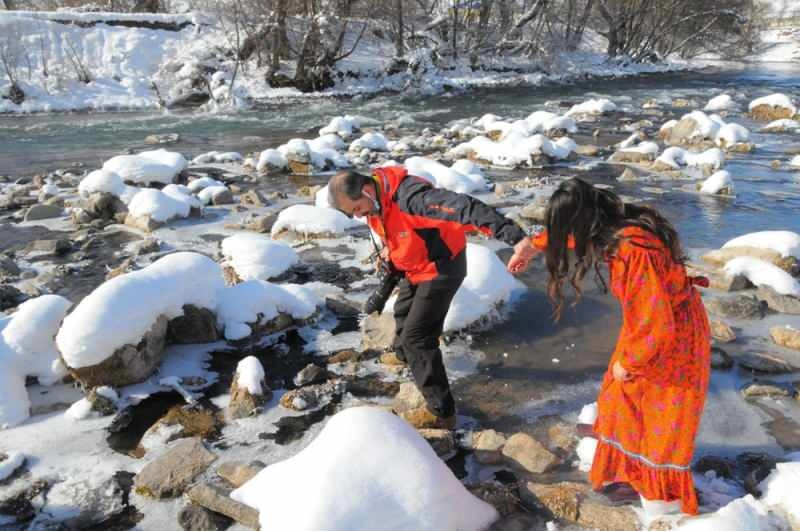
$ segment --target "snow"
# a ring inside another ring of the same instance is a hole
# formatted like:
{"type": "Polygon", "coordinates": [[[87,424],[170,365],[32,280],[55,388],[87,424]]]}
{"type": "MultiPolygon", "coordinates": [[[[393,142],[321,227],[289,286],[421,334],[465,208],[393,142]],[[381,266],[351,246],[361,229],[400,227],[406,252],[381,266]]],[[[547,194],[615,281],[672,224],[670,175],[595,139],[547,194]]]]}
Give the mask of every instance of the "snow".
{"type": "Polygon", "coordinates": [[[261,527],[275,531],[330,530],[368,531],[391,528],[396,531],[435,531],[446,530],[475,531],[486,529],[498,516],[494,508],[470,494],[418,433],[400,418],[380,408],[354,407],[335,414],[315,439],[297,455],[269,466],[230,495],[233,499],[259,510],[261,527]]]}
{"type": "Polygon", "coordinates": [[[279,169],[284,169],[288,166],[288,162],[283,153],[276,149],[268,149],[263,151],[260,155],[257,167],[258,171],[262,172],[271,167],[279,169]]]}
{"type": "Polygon", "coordinates": [[[584,472],[588,472],[591,468],[598,443],[598,439],[591,437],[583,437],[579,442],[576,448],[576,452],[579,459],[579,469],[584,472]]]}
{"type": "Polygon", "coordinates": [[[577,126],[575,120],[567,116],[560,116],[554,113],[547,111],[535,111],[528,116],[525,120],[529,128],[529,134],[540,133],[548,133],[557,130],[564,130],[569,133],[577,133],[577,126]]]}
{"type": "Polygon", "coordinates": [[[25,421],[29,415],[30,402],[25,385],[25,378],[14,370],[9,370],[7,367],[0,371],[0,389],[2,389],[2,393],[0,393],[0,430],[6,429],[17,425],[25,421]]]}
{"type": "Polygon", "coordinates": [[[486,191],[487,185],[480,168],[468,160],[458,160],[449,168],[437,161],[423,157],[415,156],[405,160],[404,165],[411,175],[421,177],[431,182],[434,186],[460,193],[470,193],[482,191],[486,191]]]}
{"type": "Polygon", "coordinates": [[[224,185],[219,186],[209,186],[204,188],[197,194],[197,198],[203,205],[207,205],[211,203],[216,196],[229,192],[229,189],[224,185]]]}
{"type": "Polygon", "coordinates": [[[728,276],[733,277],[740,275],[744,276],[753,284],[757,286],[761,286],[765,285],[770,287],[780,294],[800,297],[800,282],[780,268],[769,262],[760,259],[749,257],[737,257],[727,262],[724,268],[725,272],[728,276]]]}
{"type": "Polygon", "coordinates": [[[521,287],[520,283],[507,270],[504,264],[490,248],[478,244],[468,243],[466,251],[467,267],[467,275],[455,296],[445,319],[444,331],[453,331],[462,329],[478,321],[483,317],[494,312],[499,305],[510,302],[513,292],[521,287]]]}
{"type": "Polygon", "coordinates": [[[647,154],[651,154],[655,155],[659,153],[660,149],[657,143],[650,141],[646,141],[634,146],[628,147],[624,147],[618,151],[623,152],[629,152],[647,154]]]}
{"type": "Polygon", "coordinates": [[[332,118],[328,125],[319,130],[319,135],[336,134],[342,138],[347,139],[354,135],[354,133],[360,129],[360,124],[357,118],[352,116],[347,115],[332,118]]]}
{"type": "Polygon", "coordinates": [[[221,249],[227,264],[233,268],[241,280],[252,280],[257,279],[266,280],[281,275],[290,267],[298,262],[298,255],[292,247],[259,234],[247,233],[239,233],[222,240],[221,249]]]}
{"type": "Polygon", "coordinates": [[[134,155],[122,155],[114,157],[104,163],[103,169],[118,174],[124,181],[136,184],[157,183],[169,184],[173,182],[176,175],[186,168],[188,162],[179,154],[161,149],[153,151],[147,151],[134,155]]]}
{"type": "Polygon", "coordinates": [[[708,102],[704,108],[705,111],[712,112],[716,112],[728,110],[735,110],[738,106],[730,96],[726,94],[722,94],[713,98],[708,102]]]}
{"type": "Polygon", "coordinates": [[[592,402],[594,403],[584,405],[579,415],[577,422],[579,424],[586,424],[593,425],[597,418],[598,414],[598,407],[596,402],[592,402]]]}
{"type": "Polygon", "coordinates": [[[225,152],[211,151],[195,157],[190,163],[194,165],[212,163],[232,163],[243,162],[244,158],[239,152],[225,152]]]}
{"type": "Polygon", "coordinates": [[[534,156],[545,155],[557,159],[566,159],[576,148],[576,143],[567,137],[563,137],[553,141],[542,135],[527,136],[515,131],[510,133],[499,142],[495,142],[484,136],[478,136],[465,143],[460,144],[451,150],[451,156],[464,157],[472,153],[478,158],[494,165],[508,167],[516,167],[525,164],[532,165],[534,156]]]}
{"type": "Polygon", "coordinates": [[[20,452],[12,452],[8,454],[6,459],[0,462],[0,482],[4,481],[14,473],[25,461],[25,455],[20,452]]]}
{"type": "Polygon", "coordinates": [[[240,361],[237,366],[236,373],[236,380],[240,388],[245,388],[252,395],[263,395],[262,383],[265,378],[265,372],[263,367],[259,360],[253,356],[248,356],[240,361]]]}
{"type": "Polygon", "coordinates": [[[761,129],[762,132],[772,132],[795,131],[800,129],[800,122],[790,119],[781,119],[770,122],[761,129]]]}
{"type": "MultiPolygon", "coordinates": [[[[331,145],[341,145],[341,140],[335,135],[326,135],[317,139],[310,141],[302,139],[292,139],[287,143],[278,147],[277,150],[287,161],[309,161],[314,168],[321,169],[332,165],[337,168],[350,167],[349,161],[331,145]],[[332,138],[336,138],[339,144],[333,144],[332,138]]],[[[281,162],[276,155],[270,154],[266,155],[262,152],[262,160],[266,157],[274,162],[281,162]]]]}
{"type": "Polygon", "coordinates": [[[284,231],[292,231],[301,235],[334,236],[341,235],[348,229],[361,226],[360,223],[331,208],[324,208],[308,205],[293,205],[281,211],[271,229],[271,233],[274,238],[284,231]]]}
{"type": "Polygon", "coordinates": [[[617,107],[614,103],[607,99],[592,99],[579,104],[575,105],[566,113],[566,117],[586,115],[598,115],[613,112],[617,110],[617,107]]]}
{"type": "Polygon", "coordinates": [[[800,168],[800,155],[796,155],[789,163],[789,165],[793,167],[800,168]]]}
{"type": "Polygon", "coordinates": [[[800,257],[800,234],[789,231],[761,231],[743,235],[726,242],[722,248],[741,247],[751,247],[772,250],[778,253],[783,257],[793,256],[797,258],[800,257]]]}
{"type": "Polygon", "coordinates": [[[251,334],[252,330],[250,325],[254,323],[266,323],[278,317],[279,313],[285,313],[296,319],[307,319],[313,315],[317,307],[323,303],[323,299],[316,295],[312,289],[306,286],[290,285],[278,285],[260,280],[250,280],[228,288],[220,293],[217,311],[217,322],[224,329],[226,340],[236,340],[243,339],[251,334]]]}
{"type": "Polygon", "coordinates": [[[775,525],[775,518],[770,515],[766,507],[749,494],[742,498],[737,498],[716,512],[709,515],[705,515],[687,520],[677,528],[683,531],[774,531],[782,528],[775,525]]]}
{"type": "Polygon", "coordinates": [[[92,404],[88,398],[84,397],[72,404],[64,413],[65,416],[70,419],[76,421],[84,420],[98,416],[97,412],[92,411],[92,404]]]}
{"type": "Polygon", "coordinates": [[[94,193],[108,193],[122,199],[130,199],[139,189],[126,185],[121,177],[115,172],[104,169],[100,169],[91,172],[84,178],[80,181],[78,189],[81,197],[87,197],[94,193]]]}
{"type": "Polygon", "coordinates": [[[727,189],[728,193],[732,193],[734,188],[733,181],[729,172],[725,170],[720,170],[713,174],[701,184],[700,192],[706,194],[719,194],[722,190],[727,189]]]}
{"type": "Polygon", "coordinates": [[[789,96],[781,93],[777,93],[758,98],[750,102],[748,109],[751,111],[755,108],[761,105],[768,105],[774,107],[785,108],[790,110],[793,115],[797,113],[797,109],[789,96]]]}
{"type": "Polygon", "coordinates": [[[184,218],[189,216],[192,208],[201,208],[201,203],[195,198],[190,196],[186,187],[175,185],[169,185],[162,190],[150,189],[143,189],[134,195],[128,206],[130,215],[137,217],[143,217],[147,216],[158,222],[166,222],[174,218],[184,218]]]}
{"type": "Polygon", "coordinates": [[[482,116],[482,117],[475,121],[474,126],[486,129],[487,126],[495,122],[502,120],[502,118],[496,115],[492,114],[486,114],[482,116]]]}
{"type": "Polygon", "coordinates": [[[694,111],[683,116],[680,120],[689,119],[694,120],[697,124],[696,129],[692,132],[691,138],[701,138],[714,139],[721,126],[725,122],[711,118],[716,115],[708,115],[701,111],[694,111]]]}
{"type": "Polygon", "coordinates": [[[183,315],[183,305],[192,305],[213,310],[216,306],[218,293],[224,286],[220,266],[207,257],[194,252],[179,252],[165,256],[143,269],[115,277],[102,284],[83,300],[72,313],[66,317],[56,337],[58,348],[68,366],[75,368],[88,367],[100,363],[109,357],[119,348],[128,344],[137,344],[161,314],[171,319],[183,315]]]}
{"type": "Polygon", "coordinates": [[[196,193],[206,188],[211,187],[224,187],[225,184],[215,179],[208,177],[203,177],[201,178],[195,179],[189,182],[187,186],[188,190],[192,193],[196,193]]]}
{"type": "Polygon", "coordinates": [[[738,124],[732,123],[728,123],[719,128],[719,129],[714,140],[716,144],[722,146],[724,141],[724,146],[730,146],[736,144],[749,142],[750,138],[750,133],[746,128],[738,124]]]}
{"type": "Polygon", "coordinates": [[[700,153],[693,153],[679,147],[674,146],[666,149],[656,160],[668,165],[678,170],[681,166],[696,167],[709,167],[716,170],[723,166],[725,161],[725,156],[724,152],[717,148],[713,148],[700,153]]]}
{"type": "Polygon", "coordinates": [[[360,152],[363,149],[368,149],[372,151],[389,151],[388,141],[384,135],[380,133],[367,133],[352,142],[349,148],[350,151],[360,152]]]}
{"type": "Polygon", "coordinates": [[[772,473],[758,486],[762,493],[762,502],[772,508],[778,508],[782,512],[788,515],[795,525],[800,525],[800,502],[798,496],[798,486],[800,486],[800,462],[789,462],[787,463],[778,463],[772,473]]]}

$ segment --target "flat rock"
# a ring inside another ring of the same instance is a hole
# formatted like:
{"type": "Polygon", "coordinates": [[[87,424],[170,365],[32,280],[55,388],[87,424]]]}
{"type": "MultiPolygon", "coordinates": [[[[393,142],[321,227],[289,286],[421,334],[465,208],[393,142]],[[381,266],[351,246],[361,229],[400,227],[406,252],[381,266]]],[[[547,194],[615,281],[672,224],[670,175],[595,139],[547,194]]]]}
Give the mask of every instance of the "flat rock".
{"type": "Polygon", "coordinates": [[[497,464],[501,462],[503,457],[502,450],[507,441],[506,437],[502,434],[492,429],[488,429],[472,433],[470,448],[479,462],[485,464],[497,464]]]}
{"type": "Polygon", "coordinates": [[[759,286],[756,295],[760,300],[765,301],[768,307],[772,310],[781,313],[795,315],[800,315],[800,300],[796,297],[781,294],[777,292],[769,286],[759,286]]]}
{"type": "Polygon", "coordinates": [[[173,498],[179,496],[196,476],[203,472],[217,458],[214,454],[207,450],[199,438],[192,438],[177,442],[166,452],[149,463],[137,474],[134,480],[134,489],[137,494],[157,498],[173,498]]]}
{"type": "Polygon", "coordinates": [[[773,374],[780,374],[792,372],[796,369],[789,362],[775,354],[765,353],[748,352],[738,355],[736,359],[741,366],[755,371],[773,374]]]}
{"type": "Polygon", "coordinates": [[[736,341],[736,335],[732,328],[724,322],[717,320],[710,320],[711,335],[714,340],[724,343],[730,343],[736,341]]]}
{"type": "Polygon", "coordinates": [[[194,503],[210,510],[224,515],[234,520],[244,526],[253,529],[259,529],[259,513],[254,509],[245,505],[235,501],[229,497],[230,492],[215,486],[203,483],[198,483],[190,487],[186,492],[189,499],[194,503]]]}
{"type": "Polygon", "coordinates": [[[371,314],[364,319],[362,325],[362,350],[367,350],[369,349],[381,351],[390,349],[394,340],[396,326],[394,318],[391,314],[384,313],[382,314],[371,314]]]}
{"type": "Polygon", "coordinates": [[[773,398],[788,397],[792,396],[792,390],[787,386],[779,383],[767,382],[753,382],[742,388],[741,393],[746,398],[753,398],[766,397],[773,398]]]}
{"type": "Polygon", "coordinates": [[[532,473],[541,474],[550,471],[561,463],[560,459],[543,445],[531,436],[524,433],[517,433],[508,438],[502,450],[502,454],[510,464],[520,467],[525,470],[532,473]]]}
{"type": "Polygon", "coordinates": [[[800,330],[798,330],[788,326],[777,326],[770,329],[770,334],[774,342],[779,345],[788,348],[796,350],[800,350],[800,330]]]}
{"type": "Polygon", "coordinates": [[[764,317],[765,313],[765,304],[754,296],[750,296],[740,295],[742,296],[722,297],[704,299],[706,309],[711,313],[722,317],[744,319],[760,319],[764,317]]]}
{"type": "Polygon", "coordinates": [[[360,313],[360,309],[346,301],[344,301],[334,297],[327,297],[325,300],[325,305],[332,313],[338,317],[349,318],[353,318],[358,317],[360,313]]]}
{"type": "Polygon", "coordinates": [[[219,465],[216,469],[218,475],[234,487],[237,488],[241,486],[251,479],[266,466],[264,464],[256,461],[251,462],[237,461],[228,461],[219,465]]]}
{"type": "Polygon", "coordinates": [[[199,505],[193,503],[184,507],[178,514],[178,522],[182,529],[186,531],[223,531],[229,528],[233,523],[232,519],[224,515],[209,510],[199,505]]]}
{"type": "Polygon", "coordinates": [[[712,345],[711,350],[711,368],[717,370],[727,370],[733,367],[734,362],[732,357],[727,352],[720,348],[712,345]]]}
{"type": "Polygon", "coordinates": [[[41,220],[59,217],[64,214],[63,208],[55,205],[39,204],[31,207],[25,212],[24,221],[32,221],[41,220]]]}
{"type": "Polygon", "coordinates": [[[393,401],[392,408],[395,413],[401,413],[419,408],[425,406],[426,402],[424,397],[413,382],[404,382],[400,384],[399,390],[393,401]]]}
{"type": "Polygon", "coordinates": [[[445,429],[417,429],[418,433],[429,443],[439,457],[446,460],[454,455],[456,449],[455,440],[452,431],[445,429]]]}

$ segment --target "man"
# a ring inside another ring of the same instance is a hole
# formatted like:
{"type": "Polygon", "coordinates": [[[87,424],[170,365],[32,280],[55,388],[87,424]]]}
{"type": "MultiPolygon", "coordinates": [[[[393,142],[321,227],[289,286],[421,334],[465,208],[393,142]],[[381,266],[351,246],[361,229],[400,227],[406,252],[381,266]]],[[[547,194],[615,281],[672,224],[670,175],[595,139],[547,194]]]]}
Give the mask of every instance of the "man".
{"type": "Polygon", "coordinates": [[[371,177],[351,171],[340,172],[330,179],[328,196],[331,206],[349,216],[366,217],[370,227],[383,241],[382,257],[404,274],[394,308],[396,327],[394,346],[397,357],[408,364],[418,387],[428,406],[400,415],[417,428],[455,428],[455,406],[439,347],[439,338],[451,302],[466,275],[466,232],[478,231],[515,246],[515,253],[532,245],[519,226],[480,201],[470,196],[433,187],[427,180],[409,175],[403,166],[375,168],[371,177]]]}

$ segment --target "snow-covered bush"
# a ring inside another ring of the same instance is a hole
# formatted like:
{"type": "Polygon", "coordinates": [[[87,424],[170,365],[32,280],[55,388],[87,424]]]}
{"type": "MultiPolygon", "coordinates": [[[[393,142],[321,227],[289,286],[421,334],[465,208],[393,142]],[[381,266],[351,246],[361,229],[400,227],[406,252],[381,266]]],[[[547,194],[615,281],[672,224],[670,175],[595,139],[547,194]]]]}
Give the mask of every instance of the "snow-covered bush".
{"type": "Polygon", "coordinates": [[[226,264],[232,267],[241,280],[252,280],[256,279],[265,280],[281,275],[290,267],[298,262],[298,257],[296,251],[288,245],[272,240],[266,236],[250,233],[240,233],[229,237],[222,241],[221,246],[222,253],[226,260],[226,264]]]}
{"type": "Polygon", "coordinates": [[[232,498],[258,510],[262,527],[277,531],[288,531],[297,529],[367,531],[390,527],[396,531],[434,531],[447,530],[474,531],[485,529],[498,517],[494,508],[470,494],[418,433],[402,419],[380,408],[356,407],[343,410],[332,417],[314,441],[293,457],[269,466],[231,494],[232,498]]]}

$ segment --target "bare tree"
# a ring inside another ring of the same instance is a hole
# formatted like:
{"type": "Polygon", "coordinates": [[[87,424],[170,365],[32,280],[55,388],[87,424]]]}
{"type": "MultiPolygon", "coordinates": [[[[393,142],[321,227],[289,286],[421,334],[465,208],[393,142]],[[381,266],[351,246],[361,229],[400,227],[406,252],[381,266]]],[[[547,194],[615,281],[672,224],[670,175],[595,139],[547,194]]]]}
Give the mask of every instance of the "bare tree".
{"type": "Polygon", "coordinates": [[[9,25],[0,40],[0,65],[9,83],[8,93],[6,97],[19,106],[24,100],[25,95],[18,82],[19,78],[18,73],[20,56],[24,53],[23,44],[18,25],[9,25]]]}

